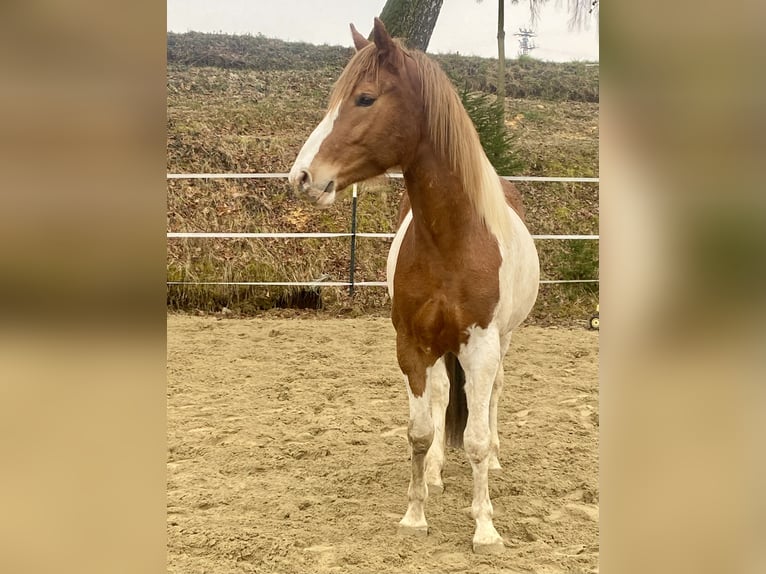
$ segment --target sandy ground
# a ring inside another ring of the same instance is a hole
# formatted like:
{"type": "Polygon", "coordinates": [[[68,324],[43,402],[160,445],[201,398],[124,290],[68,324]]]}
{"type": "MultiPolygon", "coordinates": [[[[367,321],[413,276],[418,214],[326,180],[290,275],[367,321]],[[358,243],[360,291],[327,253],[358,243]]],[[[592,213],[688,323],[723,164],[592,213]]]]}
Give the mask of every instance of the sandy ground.
{"type": "Polygon", "coordinates": [[[524,327],[516,333],[506,360],[506,382],[499,415],[502,470],[490,473],[490,493],[495,509],[495,525],[507,544],[502,556],[478,556],[470,551],[474,524],[468,513],[471,495],[471,469],[462,451],[449,450],[444,471],[445,493],[429,497],[426,513],[431,531],[426,539],[398,537],[397,523],[406,508],[409,471],[406,436],[408,406],[403,380],[395,361],[394,330],[387,319],[223,319],[172,315],[168,317],[168,572],[185,574],[249,572],[490,572],[550,574],[598,572],[598,333],[584,330],[524,327]]]}

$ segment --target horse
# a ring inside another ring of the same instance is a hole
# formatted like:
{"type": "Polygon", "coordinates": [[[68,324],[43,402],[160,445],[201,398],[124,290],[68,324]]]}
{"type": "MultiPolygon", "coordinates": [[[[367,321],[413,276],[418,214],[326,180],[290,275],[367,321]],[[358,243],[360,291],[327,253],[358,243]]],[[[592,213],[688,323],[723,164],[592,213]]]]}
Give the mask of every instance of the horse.
{"type": "Polygon", "coordinates": [[[505,546],[492,521],[493,510],[488,487],[488,470],[500,469],[497,412],[504,379],[503,360],[509,348],[512,332],[527,317],[537,298],[539,283],[539,262],[534,242],[525,224],[521,198],[511,184],[499,178],[483,150],[476,131],[451,82],[437,64],[420,51],[411,50],[389,35],[382,21],[375,19],[371,42],[350,25],[356,51],[332,89],[326,114],[305,142],[288,176],[295,189],[321,209],[333,204],[337,191],[397,167],[402,170],[407,194],[387,261],[387,284],[392,304],[391,319],[396,332],[396,352],[409,400],[408,440],[412,457],[407,509],[397,528],[402,535],[427,536],[425,505],[429,492],[442,492],[445,445],[463,447],[473,471],[473,497],[471,512],[476,524],[471,546],[476,553],[501,553],[505,546]]]}

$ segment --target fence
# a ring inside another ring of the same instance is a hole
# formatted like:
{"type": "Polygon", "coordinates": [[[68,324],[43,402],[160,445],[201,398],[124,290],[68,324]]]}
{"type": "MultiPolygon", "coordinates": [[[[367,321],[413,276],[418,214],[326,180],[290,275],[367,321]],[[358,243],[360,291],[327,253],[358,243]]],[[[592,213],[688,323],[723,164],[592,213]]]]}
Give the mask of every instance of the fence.
{"type": "MultiPolygon", "coordinates": [[[[251,233],[187,232],[167,232],[167,239],[186,238],[317,238],[350,237],[350,261],[348,282],[329,281],[283,282],[215,282],[201,282],[167,281],[167,285],[209,285],[256,286],[349,287],[349,294],[353,296],[355,288],[361,286],[386,287],[388,283],[380,281],[355,281],[356,238],[393,238],[395,233],[357,232],[357,184],[354,184],[352,199],[352,225],[350,233],[334,232],[295,232],[291,233],[273,232],[251,233]]],[[[201,173],[199,174],[167,174],[166,179],[287,179],[288,173],[201,173]]],[[[509,181],[546,182],[578,182],[599,183],[601,178],[571,177],[500,176],[509,181]]],[[[533,239],[540,240],[599,240],[599,235],[565,235],[532,235],[533,239]]],[[[598,283],[599,279],[577,279],[575,280],[541,280],[540,284],[598,283]]],[[[401,173],[385,174],[391,178],[403,178],[401,173]]]]}

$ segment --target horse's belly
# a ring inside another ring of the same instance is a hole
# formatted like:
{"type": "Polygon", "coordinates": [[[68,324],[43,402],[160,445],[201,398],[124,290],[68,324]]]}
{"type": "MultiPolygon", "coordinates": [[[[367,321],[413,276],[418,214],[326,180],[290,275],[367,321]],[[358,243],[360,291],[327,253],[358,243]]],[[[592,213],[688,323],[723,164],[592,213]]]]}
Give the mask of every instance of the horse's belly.
{"type": "Polygon", "coordinates": [[[500,288],[500,298],[495,315],[495,320],[501,333],[506,333],[516,328],[529,314],[537,298],[539,287],[539,278],[540,274],[538,254],[532,236],[516,213],[509,209],[514,229],[511,244],[501,251],[503,261],[499,270],[500,288]]]}

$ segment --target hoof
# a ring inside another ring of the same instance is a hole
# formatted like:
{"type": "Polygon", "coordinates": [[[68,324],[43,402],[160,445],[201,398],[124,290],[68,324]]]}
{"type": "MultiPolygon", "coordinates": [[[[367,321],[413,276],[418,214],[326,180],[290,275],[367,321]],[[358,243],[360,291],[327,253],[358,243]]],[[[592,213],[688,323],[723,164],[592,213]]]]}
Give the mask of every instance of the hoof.
{"type": "Polygon", "coordinates": [[[488,467],[489,470],[500,470],[503,468],[502,467],[497,457],[498,456],[490,456],[488,467]]]}
{"type": "Polygon", "coordinates": [[[435,494],[439,495],[443,494],[444,490],[444,488],[443,484],[430,484],[430,482],[427,486],[429,495],[435,494]]]}
{"type": "Polygon", "coordinates": [[[496,555],[504,553],[505,548],[504,544],[501,539],[497,541],[488,543],[481,543],[473,542],[473,549],[474,553],[478,554],[489,555],[496,555]]]}
{"type": "Polygon", "coordinates": [[[421,526],[414,526],[404,525],[400,523],[398,526],[398,534],[401,536],[422,538],[426,537],[428,533],[428,529],[427,525],[421,526]]]}

